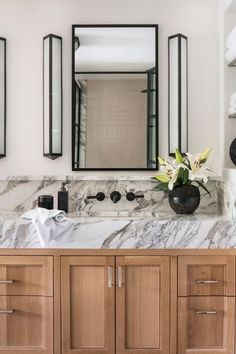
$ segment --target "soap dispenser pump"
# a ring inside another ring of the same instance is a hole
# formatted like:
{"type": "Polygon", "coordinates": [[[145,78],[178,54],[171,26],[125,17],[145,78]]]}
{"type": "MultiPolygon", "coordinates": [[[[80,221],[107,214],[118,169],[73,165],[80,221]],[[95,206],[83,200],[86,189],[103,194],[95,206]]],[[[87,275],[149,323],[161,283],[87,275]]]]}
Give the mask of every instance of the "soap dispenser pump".
{"type": "Polygon", "coordinates": [[[67,214],[68,210],[68,204],[69,198],[68,191],[67,191],[65,186],[66,184],[64,181],[62,184],[61,191],[58,192],[58,209],[61,210],[65,211],[67,214]]]}

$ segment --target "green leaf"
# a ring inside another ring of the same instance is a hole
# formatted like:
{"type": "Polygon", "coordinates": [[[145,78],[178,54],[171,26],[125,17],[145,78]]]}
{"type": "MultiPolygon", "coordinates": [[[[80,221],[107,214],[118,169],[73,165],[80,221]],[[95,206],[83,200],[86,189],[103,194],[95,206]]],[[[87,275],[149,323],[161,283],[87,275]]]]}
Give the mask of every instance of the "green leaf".
{"type": "Polygon", "coordinates": [[[195,182],[208,193],[208,194],[211,198],[211,194],[207,188],[202,182],[196,180],[193,182],[195,182]]]}
{"type": "Polygon", "coordinates": [[[166,164],[165,160],[161,157],[158,157],[158,161],[160,165],[165,165],[166,164]]]}
{"type": "Polygon", "coordinates": [[[179,150],[176,148],[175,152],[175,156],[177,163],[181,164],[182,162],[183,164],[184,160],[179,150]]]}
{"type": "Polygon", "coordinates": [[[164,182],[160,183],[156,186],[156,190],[157,189],[160,191],[166,192],[170,189],[168,189],[168,184],[166,183],[162,183],[164,182]]]}
{"type": "Polygon", "coordinates": [[[168,176],[164,175],[158,175],[154,177],[156,179],[161,182],[168,183],[170,179],[168,176]]]}
{"type": "Polygon", "coordinates": [[[186,184],[188,182],[189,178],[189,172],[188,170],[181,167],[179,170],[178,175],[177,181],[182,185],[182,184],[186,184]]]}

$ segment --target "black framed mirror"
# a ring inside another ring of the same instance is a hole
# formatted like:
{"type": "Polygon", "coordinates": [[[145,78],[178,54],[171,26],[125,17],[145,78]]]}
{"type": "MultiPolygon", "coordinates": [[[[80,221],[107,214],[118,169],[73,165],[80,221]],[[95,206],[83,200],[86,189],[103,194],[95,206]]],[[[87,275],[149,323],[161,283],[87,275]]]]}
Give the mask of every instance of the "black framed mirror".
{"type": "Polygon", "coordinates": [[[91,170],[124,170],[128,171],[135,170],[157,170],[156,158],[158,154],[158,25],[72,25],[72,167],[72,171],[91,170]]]}

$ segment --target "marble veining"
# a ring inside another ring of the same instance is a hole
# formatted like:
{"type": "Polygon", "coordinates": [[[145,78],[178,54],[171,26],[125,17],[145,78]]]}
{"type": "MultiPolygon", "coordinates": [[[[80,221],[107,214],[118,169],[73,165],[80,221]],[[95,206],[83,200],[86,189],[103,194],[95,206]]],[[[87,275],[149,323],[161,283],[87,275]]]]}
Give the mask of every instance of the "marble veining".
{"type": "MultiPolygon", "coordinates": [[[[43,179],[15,178],[10,178],[6,180],[0,180],[0,204],[1,208],[10,212],[25,212],[37,206],[37,199],[39,195],[46,194],[54,195],[54,207],[57,208],[57,192],[60,190],[62,181],[66,181],[69,194],[69,209],[71,213],[77,211],[78,215],[85,216],[85,215],[96,216],[101,212],[107,212],[114,211],[118,213],[124,211],[130,214],[140,212],[166,212],[170,211],[167,194],[162,193],[156,189],[156,182],[149,178],[145,180],[125,179],[110,179],[112,180],[102,179],[98,180],[94,179],[88,180],[84,179],[78,180],[69,177],[61,180],[52,176],[48,176],[43,179]],[[102,202],[87,199],[87,195],[96,195],[99,192],[104,192],[107,198],[102,202]],[[121,201],[115,204],[109,198],[112,191],[118,190],[122,195],[121,201]],[[127,192],[133,192],[136,194],[143,194],[145,197],[130,202],[126,200],[126,196],[127,192]]],[[[201,192],[201,202],[199,211],[215,214],[220,213],[218,197],[221,182],[217,181],[209,181],[208,187],[211,192],[211,198],[203,189],[201,192]]]]}
{"type": "Polygon", "coordinates": [[[68,176],[64,179],[52,176],[39,179],[31,179],[27,177],[15,178],[11,177],[6,180],[0,180],[0,203],[2,207],[0,211],[0,248],[40,248],[40,242],[33,225],[29,222],[20,218],[21,214],[37,206],[38,195],[50,194],[55,197],[55,207],[57,207],[57,193],[63,180],[66,180],[69,192],[70,215],[75,221],[75,226],[69,241],[61,239],[51,239],[50,248],[90,248],[95,249],[124,248],[230,248],[236,247],[236,221],[226,216],[220,216],[221,212],[225,207],[225,201],[222,201],[225,191],[224,183],[218,180],[212,180],[207,183],[211,194],[210,198],[206,192],[201,191],[201,203],[197,213],[193,216],[176,216],[169,207],[167,194],[156,190],[156,183],[149,178],[143,179],[126,178],[122,179],[79,179],[68,176]],[[101,202],[86,199],[88,195],[95,195],[99,191],[105,192],[106,197],[105,201],[101,202]],[[109,197],[110,193],[115,190],[121,191],[122,197],[121,201],[114,205],[109,197]],[[143,198],[130,202],[126,200],[126,195],[129,191],[139,194],[144,194],[143,198]]]}
{"type": "MultiPolygon", "coordinates": [[[[51,239],[49,248],[67,248],[90,249],[128,249],[132,248],[139,249],[196,249],[236,248],[236,222],[227,218],[216,216],[199,215],[191,216],[161,215],[155,218],[151,217],[135,218],[107,218],[79,217],[75,214],[69,215],[75,219],[75,226],[69,241],[61,239],[51,239]]],[[[41,248],[38,236],[32,224],[28,221],[20,219],[17,213],[15,218],[13,214],[9,216],[1,216],[0,223],[0,248],[41,248]]]]}

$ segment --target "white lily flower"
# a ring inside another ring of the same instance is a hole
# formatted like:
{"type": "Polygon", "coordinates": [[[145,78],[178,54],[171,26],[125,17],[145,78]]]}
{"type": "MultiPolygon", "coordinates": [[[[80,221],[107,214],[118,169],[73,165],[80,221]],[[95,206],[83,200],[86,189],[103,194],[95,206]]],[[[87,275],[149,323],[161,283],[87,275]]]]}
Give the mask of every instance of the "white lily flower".
{"type": "Polygon", "coordinates": [[[207,183],[209,177],[209,173],[210,169],[209,167],[203,164],[201,164],[201,154],[199,153],[195,155],[193,155],[189,153],[187,153],[188,160],[190,164],[189,177],[190,180],[203,180],[204,183],[207,183]]]}
{"type": "MultiPolygon", "coordinates": [[[[167,161],[168,160],[163,160],[162,162],[160,176],[161,176],[165,175],[168,179],[169,178],[168,186],[169,190],[173,190],[174,185],[178,177],[179,169],[181,168],[188,169],[187,166],[181,163],[178,163],[175,159],[172,164],[167,161]]],[[[158,176],[157,174],[157,178],[158,180],[158,176]]]]}

